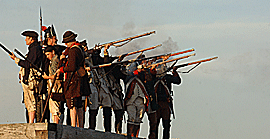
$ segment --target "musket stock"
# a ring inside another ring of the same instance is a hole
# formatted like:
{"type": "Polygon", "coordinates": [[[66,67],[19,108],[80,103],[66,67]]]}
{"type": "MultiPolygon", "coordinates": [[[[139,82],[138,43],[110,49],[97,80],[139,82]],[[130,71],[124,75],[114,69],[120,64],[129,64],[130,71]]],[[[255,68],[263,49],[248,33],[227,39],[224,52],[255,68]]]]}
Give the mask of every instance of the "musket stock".
{"type": "Polygon", "coordinates": [[[0,47],[6,52],[10,55],[12,55],[12,52],[5,47],[5,46],[0,43],[0,47]]]}
{"type": "Polygon", "coordinates": [[[126,44],[132,40],[138,38],[150,35],[156,32],[154,31],[150,32],[149,32],[142,34],[127,38],[115,41],[107,42],[109,43],[97,44],[95,45],[94,49],[101,49],[107,45],[111,45],[110,46],[112,45],[116,47],[120,47],[124,45],[125,44],[126,44]],[[120,43],[121,43],[123,42],[127,42],[121,45],[114,45],[120,43]]]}

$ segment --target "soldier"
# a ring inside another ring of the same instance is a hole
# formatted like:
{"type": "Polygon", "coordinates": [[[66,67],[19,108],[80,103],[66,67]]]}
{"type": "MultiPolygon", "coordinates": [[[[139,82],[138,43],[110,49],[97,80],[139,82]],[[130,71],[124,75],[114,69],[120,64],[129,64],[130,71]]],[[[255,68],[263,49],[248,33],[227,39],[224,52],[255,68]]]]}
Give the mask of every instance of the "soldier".
{"type": "MultiPolygon", "coordinates": [[[[124,81],[126,77],[126,75],[122,72],[121,67],[121,65],[115,65],[111,67],[106,67],[105,69],[108,80],[109,78],[110,85],[109,89],[113,97],[113,103],[112,107],[115,115],[115,131],[117,134],[121,134],[122,132],[122,122],[124,113],[123,98],[122,88],[120,84],[120,80],[122,79],[124,81]]],[[[105,63],[110,63],[119,57],[109,57],[109,55],[108,51],[109,45],[106,45],[104,49],[104,59],[105,63]]]]}
{"type": "Polygon", "coordinates": [[[83,128],[82,109],[82,96],[89,96],[90,94],[90,89],[89,85],[87,81],[87,77],[85,73],[84,64],[84,55],[79,43],[76,40],[77,34],[76,34],[71,31],[66,31],[63,36],[63,40],[62,43],[65,43],[67,47],[68,47],[66,51],[66,55],[61,55],[60,59],[65,58],[67,54],[67,61],[65,66],[58,69],[56,73],[66,73],[66,77],[64,84],[64,92],[67,105],[70,110],[71,124],[71,126],[76,127],[76,125],[83,128]]]}
{"type": "Polygon", "coordinates": [[[181,79],[178,73],[177,72],[175,67],[173,68],[172,75],[170,74],[166,74],[167,69],[165,64],[164,64],[157,66],[157,79],[158,79],[155,84],[155,90],[157,94],[157,97],[159,108],[157,111],[157,118],[156,135],[156,139],[158,139],[158,126],[160,122],[161,117],[162,118],[163,132],[163,139],[169,139],[170,135],[170,121],[171,123],[170,117],[173,112],[172,97],[171,84],[175,84],[179,85],[181,83],[181,79]]]}
{"type": "MultiPolygon", "coordinates": [[[[89,100],[91,103],[92,104],[88,105],[89,107],[89,129],[91,129],[95,130],[96,126],[96,117],[98,113],[99,103],[99,90],[101,89],[100,82],[101,78],[98,74],[96,69],[91,69],[90,71],[90,67],[94,66],[93,65],[93,55],[98,55],[98,56],[95,57],[99,57],[99,54],[100,53],[98,53],[92,49],[87,51],[86,56],[85,62],[86,64],[86,68],[88,75],[90,87],[92,93],[90,95],[89,100]]],[[[102,60],[101,58],[100,56],[100,60],[102,60]]]]}
{"type": "MultiPolygon", "coordinates": [[[[112,114],[111,109],[113,102],[113,98],[111,93],[110,92],[109,87],[110,85],[109,80],[106,75],[104,68],[100,68],[93,71],[94,75],[96,72],[98,77],[99,81],[98,89],[97,87],[98,93],[98,100],[99,106],[102,106],[103,110],[104,124],[105,132],[111,132],[111,116],[112,114]]],[[[99,49],[96,50],[92,49],[88,52],[91,53],[93,65],[105,64],[104,63],[104,58],[103,58],[100,56],[101,50],[99,49]]],[[[92,121],[96,121],[96,117],[98,110],[96,107],[96,103],[97,102],[91,98],[91,102],[93,103],[93,108],[91,105],[90,110],[90,117],[89,121],[91,121],[90,128],[93,129],[95,128],[95,123],[92,121]],[[93,101],[95,101],[95,102],[92,102],[93,101]]]]}
{"type": "MultiPolygon", "coordinates": [[[[49,70],[49,76],[46,75],[46,72],[42,77],[45,79],[49,79],[48,82],[48,88],[51,89],[52,89],[52,92],[50,93],[62,93],[62,80],[58,79],[56,80],[54,84],[53,83],[52,85],[55,74],[55,73],[58,68],[58,66],[59,60],[58,55],[55,54],[55,47],[53,46],[47,46],[44,51],[46,56],[50,61],[49,70]]],[[[50,111],[52,114],[53,118],[53,122],[58,124],[61,114],[60,110],[61,106],[61,105],[60,101],[56,101],[51,98],[49,98],[49,107],[50,111]]],[[[51,94],[48,94],[48,96],[51,96],[51,94]]]]}
{"type": "Polygon", "coordinates": [[[124,101],[125,109],[126,110],[128,115],[127,130],[127,134],[128,138],[134,137],[138,137],[139,132],[140,128],[140,123],[142,123],[142,119],[144,115],[144,112],[147,111],[149,102],[149,96],[143,82],[139,79],[139,75],[138,72],[141,72],[142,66],[143,65],[139,65],[137,71],[136,68],[137,64],[136,63],[132,63],[128,65],[127,73],[130,75],[127,79],[126,82],[126,89],[125,91],[126,93],[124,101]]]}
{"type": "MultiPolygon", "coordinates": [[[[154,84],[156,80],[156,73],[155,66],[153,66],[150,68],[145,68],[143,67],[147,64],[151,64],[152,63],[147,63],[146,60],[142,60],[141,62],[141,66],[142,66],[141,70],[138,70],[138,74],[141,81],[143,82],[146,89],[147,93],[149,96],[149,104],[147,114],[149,122],[149,133],[148,137],[149,139],[153,139],[155,138],[156,128],[157,123],[156,110],[158,109],[157,100],[156,94],[154,88],[154,84]]],[[[146,56],[144,55],[140,56],[143,58],[146,56]]]]}
{"type": "Polygon", "coordinates": [[[37,40],[38,36],[38,34],[34,31],[24,31],[21,35],[26,37],[25,42],[26,40],[26,45],[30,46],[28,48],[27,58],[30,61],[18,59],[14,54],[10,55],[10,56],[14,61],[15,59],[15,63],[24,68],[22,75],[23,77],[21,82],[24,93],[24,102],[26,107],[28,111],[29,119],[29,123],[34,123],[35,116],[36,110],[36,97],[39,93],[41,88],[40,84],[41,84],[37,78],[37,72],[32,66],[29,61],[33,63],[35,65],[39,67],[41,64],[43,55],[41,46],[39,44],[37,40]]]}

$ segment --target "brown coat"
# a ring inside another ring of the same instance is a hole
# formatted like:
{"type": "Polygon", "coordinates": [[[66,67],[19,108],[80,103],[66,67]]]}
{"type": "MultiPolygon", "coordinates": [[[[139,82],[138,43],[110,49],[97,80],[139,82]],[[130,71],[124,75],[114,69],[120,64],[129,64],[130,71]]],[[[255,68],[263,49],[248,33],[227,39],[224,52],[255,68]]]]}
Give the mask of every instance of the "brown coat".
{"type": "Polygon", "coordinates": [[[70,48],[68,52],[68,56],[66,65],[63,69],[63,70],[66,74],[66,79],[64,83],[64,90],[65,98],[77,97],[84,96],[89,96],[91,92],[90,91],[90,87],[88,83],[87,77],[87,73],[85,76],[81,77],[79,77],[76,73],[79,67],[84,67],[84,57],[82,51],[80,47],[79,48],[77,43],[70,48]]]}

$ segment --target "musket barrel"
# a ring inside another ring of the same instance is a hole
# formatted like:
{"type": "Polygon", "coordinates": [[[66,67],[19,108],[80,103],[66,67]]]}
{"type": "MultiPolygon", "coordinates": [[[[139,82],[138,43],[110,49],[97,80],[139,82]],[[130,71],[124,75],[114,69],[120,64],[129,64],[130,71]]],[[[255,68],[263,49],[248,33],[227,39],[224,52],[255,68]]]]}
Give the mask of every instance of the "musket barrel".
{"type": "Polygon", "coordinates": [[[217,59],[219,57],[212,57],[214,58],[210,58],[206,59],[193,62],[188,63],[188,65],[191,65],[204,62],[210,61],[214,59],[217,59]]]}
{"type": "Polygon", "coordinates": [[[154,31],[150,31],[152,32],[149,32],[142,34],[131,37],[130,37],[123,39],[115,41],[107,42],[109,43],[99,44],[95,45],[95,49],[101,49],[107,45],[109,44],[112,45],[123,42],[130,41],[134,39],[139,38],[145,36],[151,35],[152,34],[156,32],[154,31]]]}
{"type": "Polygon", "coordinates": [[[190,49],[183,51],[174,53],[169,56],[173,56],[186,53],[191,52],[196,50],[193,48],[191,49],[190,49]]]}
{"type": "Polygon", "coordinates": [[[156,66],[167,63],[178,60],[190,57],[191,56],[195,56],[195,53],[181,57],[169,60],[158,63],[150,65],[147,66],[147,68],[154,66],[156,66]]]}
{"type": "Polygon", "coordinates": [[[210,58],[206,59],[193,62],[183,64],[175,66],[176,67],[178,68],[187,66],[196,64],[209,61],[219,58],[217,57],[212,57],[214,58],[210,58]]]}
{"type": "Polygon", "coordinates": [[[12,52],[5,47],[5,46],[0,43],[0,47],[6,52],[11,55],[12,55],[12,52]]]}
{"type": "Polygon", "coordinates": [[[124,57],[138,53],[150,50],[154,49],[158,47],[162,46],[162,44],[158,44],[160,45],[157,45],[147,48],[136,51],[124,54],[123,54],[120,56],[118,57],[124,56],[124,57]]]}

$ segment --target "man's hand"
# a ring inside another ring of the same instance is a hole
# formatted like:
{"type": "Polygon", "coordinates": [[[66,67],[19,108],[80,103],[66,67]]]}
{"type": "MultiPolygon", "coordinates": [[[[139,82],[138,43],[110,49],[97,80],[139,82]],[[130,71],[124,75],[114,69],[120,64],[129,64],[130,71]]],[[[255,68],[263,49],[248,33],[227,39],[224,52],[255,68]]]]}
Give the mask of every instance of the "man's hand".
{"type": "Polygon", "coordinates": [[[91,67],[85,67],[85,70],[89,72],[90,70],[91,72],[91,67]]]}
{"type": "Polygon", "coordinates": [[[62,54],[60,57],[60,61],[61,60],[64,58],[66,58],[66,56],[62,54]]]}
{"type": "Polygon", "coordinates": [[[49,77],[49,75],[48,77],[44,71],[44,74],[41,76],[45,79],[48,79],[49,77]]]}
{"type": "Polygon", "coordinates": [[[9,55],[12,60],[15,60],[16,57],[13,52],[12,53],[11,51],[12,55],[9,55]]]}
{"type": "Polygon", "coordinates": [[[111,45],[110,44],[106,44],[104,48],[104,55],[108,55],[108,49],[109,49],[111,45]]]}
{"type": "Polygon", "coordinates": [[[173,68],[173,72],[177,72],[176,71],[178,68],[174,66],[173,68]]]}

